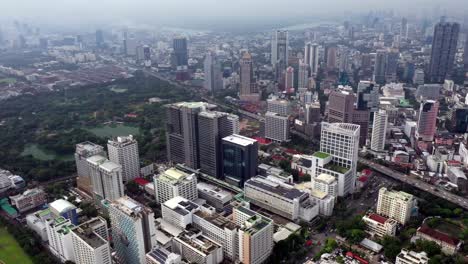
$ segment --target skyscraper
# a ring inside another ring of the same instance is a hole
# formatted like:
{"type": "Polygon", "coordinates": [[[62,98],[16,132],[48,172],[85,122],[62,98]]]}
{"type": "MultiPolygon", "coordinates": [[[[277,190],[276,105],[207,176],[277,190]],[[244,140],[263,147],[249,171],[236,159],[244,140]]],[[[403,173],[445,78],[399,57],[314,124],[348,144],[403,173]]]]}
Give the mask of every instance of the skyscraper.
{"type": "Polygon", "coordinates": [[[205,77],[204,88],[209,91],[213,92],[219,90],[223,89],[223,82],[222,78],[221,65],[216,56],[217,55],[212,52],[208,52],[205,58],[204,65],[204,73],[205,77]]]}
{"type": "Polygon", "coordinates": [[[295,89],[294,84],[294,68],[290,66],[291,67],[287,67],[285,75],[285,90],[287,93],[291,93],[294,92],[295,89]]]}
{"type": "Polygon", "coordinates": [[[116,200],[124,195],[124,189],[122,175],[122,168],[120,165],[110,161],[106,158],[100,155],[96,155],[91,157],[87,159],[89,166],[93,189],[94,196],[98,200],[106,199],[110,201],[116,200]]]}
{"type": "Polygon", "coordinates": [[[305,46],[304,56],[305,60],[305,63],[309,65],[310,69],[312,75],[316,75],[318,70],[319,56],[319,48],[318,44],[307,42],[305,46]]]}
{"type": "Polygon", "coordinates": [[[330,45],[332,46],[327,47],[326,52],[326,68],[330,70],[336,69],[337,67],[337,47],[334,45],[330,45]]]}
{"type": "Polygon", "coordinates": [[[379,50],[376,52],[375,59],[375,64],[374,68],[373,81],[379,84],[385,84],[386,72],[386,62],[387,52],[384,50],[379,50]]]}
{"type": "Polygon", "coordinates": [[[265,138],[273,140],[278,142],[289,141],[289,117],[291,109],[290,106],[290,102],[286,100],[280,100],[275,98],[267,100],[267,112],[265,115],[265,138]]]}
{"type": "Polygon", "coordinates": [[[168,160],[174,163],[184,163],[189,167],[195,169],[199,169],[198,127],[198,113],[206,110],[209,105],[207,103],[199,102],[181,102],[173,104],[166,105],[166,133],[168,160]]]}
{"type": "Polygon", "coordinates": [[[309,80],[309,67],[302,59],[299,64],[298,77],[298,87],[296,88],[308,88],[309,80]]]}
{"type": "Polygon", "coordinates": [[[357,92],[357,104],[356,108],[360,110],[368,110],[372,113],[374,113],[378,111],[380,103],[379,96],[380,98],[379,87],[379,86],[373,82],[367,81],[360,81],[358,85],[357,92]]]}
{"type": "Polygon", "coordinates": [[[221,178],[222,174],[221,145],[221,139],[225,137],[239,132],[238,125],[239,127],[239,121],[237,116],[221,112],[209,111],[205,111],[198,114],[199,143],[200,171],[214,177],[221,178]]]}
{"type": "Polygon", "coordinates": [[[439,108],[439,102],[432,100],[427,100],[421,103],[419,112],[418,119],[416,134],[416,138],[425,141],[433,141],[436,130],[437,115],[439,108]]]}
{"type": "Polygon", "coordinates": [[[222,149],[223,171],[223,176],[226,182],[237,186],[242,187],[245,181],[256,175],[258,152],[258,143],[256,140],[235,134],[230,136],[229,136],[222,139],[222,149]]]}
{"type": "Polygon", "coordinates": [[[131,135],[124,137],[125,136],[120,136],[115,139],[108,140],[107,149],[108,147],[109,160],[117,164],[121,165],[122,169],[122,178],[124,182],[130,181],[140,176],[140,167],[138,145],[137,141],[131,135]]]}
{"type": "Polygon", "coordinates": [[[91,142],[83,142],[76,145],[75,152],[75,163],[76,165],[78,178],[77,179],[77,186],[81,189],[88,192],[88,193],[92,193],[92,187],[91,176],[88,163],[86,160],[90,157],[97,155],[105,156],[104,148],[101,146],[91,142]]]}
{"type": "Polygon", "coordinates": [[[371,144],[371,150],[373,150],[379,152],[384,150],[385,145],[386,135],[388,120],[388,116],[385,110],[381,110],[377,112],[376,111],[374,118],[372,133],[371,144]]]}
{"type": "Polygon", "coordinates": [[[387,52],[386,56],[385,75],[385,79],[386,83],[395,82],[397,81],[397,71],[399,55],[399,51],[395,49],[392,49],[387,52]]]}
{"type": "Polygon", "coordinates": [[[352,116],[354,107],[355,97],[352,92],[344,91],[334,91],[329,95],[328,110],[328,122],[333,123],[352,123],[352,116]]]}
{"type": "Polygon", "coordinates": [[[286,69],[288,62],[288,48],[289,44],[288,37],[288,31],[282,31],[278,30],[273,33],[271,44],[271,63],[277,70],[277,72],[282,72],[286,69]]]}
{"type": "Polygon", "coordinates": [[[187,39],[184,37],[178,37],[173,39],[173,66],[175,67],[180,66],[184,66],[188,65],[188,50],[187,39]]]}
{"type": "Polygon", "coordinates": [[[102,47],[104,44],[104,35],[102,30],[98,29],[97,31],[96,29],[96,36],[95,34],[96,42],[96,46],[98,47],[102,47]]]}
{"type": "Polygon", "coordinates": [[[468,33],[466,33],[466,37],[464,49],[464,66],[465,74],[468,74],[468,33]]]}
{"type": "Polygon", "coordinates": [[[428,77],[430,82],[437,83],[443,83],[446,78],[451,75],[453,66],[454,64],[455,54],[457,50],[457,44],[460,25],[457,23],[439,22],[434,29],[434,33],[432,45],[431,58],[428,70],[428,77]]]}
{"type": "Polygon", "coordinates": [[[76,264],[111,264],[112,262],[110,244],[108,240],[109,239],[106,220],[100,217],[96,217],[71,229],[71,234],[76,264]]]}
{"type": "Polygon", "coordinates": [[[156,230],[154,222],[154,214],[151,209],[126,196],[124,196],[111,203],[109,207],[109,214],[112,226],[112,236],[117,259],[122,263],[126,263],[145,264],[145,254],[157,245],[156,236],[156,230]]]}
{"type": "Polygon", "coordinates": [[[252,58],[251,53],[245,52],[239,62],[240,66],[240,94],[241,100],[250,100],[256,97],[258,99],[257,89],[253,71],[253,62],[252,58]]]}
{"type": "Polygon", "coordinates": [[[359,125],[344,123],[329,123],[323,122],[322,126],[320,146],[320,151],[313,154],[314,158],[312,160],[312,179],[323,173],[325,173],[335,177],[338,181],[338,196],[346,196],[346,195],[354,192],[355,187],[356,173],[358,157],[358,152],[360,128],[359,125]]]}
{"type": "Polygon", "coordinates": [[[408,37],[409,28],[408,26],[408,22],[406,18],[402,18],[402,19],[400,27],[400,35],[402,39],[407,39],[408,37]]]}
{"type": "Polygon", "coordinates": [[[171,168],[159,174],[154,176],[155,196],[156,202],[161,203],[161,204],[175,197],[180,196],[186,199],[190,200],[194,200],[198,198],[197,185],[197,176],[193,173],[189,173],[180,169],[177,167],[171,168]]]}

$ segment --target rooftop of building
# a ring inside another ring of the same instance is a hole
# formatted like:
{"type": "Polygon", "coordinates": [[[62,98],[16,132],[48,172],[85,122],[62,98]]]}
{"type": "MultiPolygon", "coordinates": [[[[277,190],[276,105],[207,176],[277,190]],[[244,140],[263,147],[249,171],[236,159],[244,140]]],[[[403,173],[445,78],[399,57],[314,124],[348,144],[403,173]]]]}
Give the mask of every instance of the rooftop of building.
{"type": "Polygon", "coordinates": [[[373,213],[369,213],[371,214],[366,215],[366,217],[381,224],[385,224],[385,223],[388,219],[389,218],[373,213]]]}
{"type": "Polygon", "coordinates": [[[251,185],[264,190],[286,198],[289,199],[293,199],[298,198],[304,195],[306,195],[306,193],[295,188],[291,185],[285,184],[286,183],[283,184],[271,181],[266,178],[262,176],[257,176],[248,180],[245,184],[246,185],[251,185]]]}
{"type": "Polygon", "coordinates": [[[173,198],[165,202],[164,201],[164,206],[176,211],[177,212],[182,215],[186,215],[195,210],[199,210],[199,205],[198,205],[187,199],[181,196],[177,196],[173,198]]]}
{"type": "Polygon", "coordinates": [[[87,141],[80,143],[76,144],[76,148],[80,150],[91,151],[95,151],[97,149],[103,149],[103,147],[95,143],[88,141],[87,141]]]}
{"type": "Polygon", "coordinates": [[[202,182],[198,182],[197,184],[197,188],[199,192],[203,192],[208,194],[211,196],[224,201],[225,200],[229,200],[232,198],[232,194],[229,192],[222,189],[218,187],[217,186],[202,182]]]}
{"type": "Polygon", "coordinates": [[[211,254],[214,251],[220,248],[221,248],[221,246],[207,237],[205,236],[200,232],[191,232],[190,230],[186,230],[186,232],[178,236],[176,239],[179,239],[184,242],[202,252],[207,255],[211,254]]]}
{"type": "Polygon", "coordinates": [[[213,224],[219,228],[226,228],[230,230],[233,230],[238,228],[238,226],[234,223],[225,217],[221,215],[216,213],[212,214],[205,213],[201,211],[199,211],[195,213],[195,214],[213,224]]]}
{"type": "Polygon", "coordinates": [[[126,214],[130,216],[136,216],[141,212],[147,209],[146,208],[146,207],[129,197],[128,196],[124,196],[119,198],[111,203],[111,207],[118,209],[126,214]]]}
{"type": "Polygon", "coordinates": [[[315,189],[311,189],[310,194],[312,196],[319,199],[323,199],[327,197],[328,194],[319,190],[315,189]]]}
{"type": "Polygon", "coordinates": [[[344,133],[349,134],[350,132],[354,134],[359,132],[360,130],[360,125],[353,124],[349,123],[332,123],[322,122],[322,131],[326,128],[335,130],[333,131],[339,133],[344,133]]]}
{"type": "Polygon", "coordinates": [[[342,174],[344,174],[351,170],[350,168],[347,168],[333,162],[329,162],[323,167],[326,169],[342,174]]]}
{"type": "Polygon", "coordinates": [[[422,263],[427,263],[429,260],[428,256],[427,258],[427,253],[423,251],[422,252],[418,252],[412,251],[406,249],[402,249],[400,253],[397,256],[397,258],[404,259],[408,261],[408,263],[414,263],[414,259],[418,259],[426,262],[419,262],[422,263]],[[409,259],[408,257],[409,255],[409,259]]]}
{"type": "Polygon", "coordinates": [[[318,151],[312,154],[314,155],[312,156],[320,158],[321,159],[325,159],[331,156],[330,154],[323,152],[318,151]]]}
{"type": "Polygon", "coordinates": [[[49,208],[61,214],[65,212],[67,212],[76,208],[77,207],[68,201],[63,199],[59,199],[49,204],[49,208]]]}
{"type": "Polygon", "coordinates": [[[416,230],[419,232],[424,234],[436,240],[442,241],[453,246],[454,246],[458,245],[459,241],[459,239],[448,235],[437,230],[433,229],[428,226],[424,224],[416,230]]]}
{"type": "Polygon", "coordinates": [[[223,138],[222,140],[228,142],[230,142],[237,145],[246,146],[252,145],[258,142],[254,139],[243,136],[236,134],[234,134],[223,138]]]}
{"type": "Polygon", "coordinates": [[[335,177],[331,175],[323,173],[320,174],[320,175],[315,178],[315,181],[324,182],[322,183],[330,184],[337,181],[335,177]]]}
{"type": "Polygon", "coordinates": [[[113,172],[122,168],[122,166],[118,164],[108,160],[107,160],[100,164],[100,168],[108,172],[113,172]]]}
{"type": "Polygon", "coordinates": [[[25,197],[32,196],[38,194],[44,194],[44,191],[42,189],[38,188],[32,188],[34,189],[29,189],[20,194],[19,194],[12,196],[8,197],[12,200],[13,200],[25,197]]]}
{"type": "Polygon", "coordinates": [[[93,227],[104,224],[103,223],[104,219],[101,220],[100,218],[95,218],[71,229],[72,232],[79,237],[89,245],[94,248],[98,248],[108,243],[106,240],[108,238],[103,238],[97,234],[93,231],[93,227]]]}
{"type": "Polygon", "coordinates": [[[391,198],[399,199],[405,201],[409,201],[414,199],[414,196],[405,192],[401,191],[393,191],[386,189],[388,188],[383,187],[379,190],[382,191],[384,191],[386,195],[393,197],[391,198]]]}
{"type": "Polygon", "coordinates": [[[108,140],[108,145],[116,146],[116,147],[129,145],[134,144],[138,143],[137,142],[134,138],[133,135],[130,135],[126,136],[120,136],[108,140]]]}
{"type": "Polygon", "coordinates": [[[172,106],[188,108],[204,108],[208,106],[209,106],[209,104],[205,102],[179,102],[177,103],[171,104],[172,106]]]}
{"type": "Polygon", "coordinates": [[[170,259],[174,259],[178,257],[178,255],[174,253],[172,253],[168,251],[164,248],[154,248],[149,252],[147,253],[147,257],[148,256],[155,260],[159,263],[174,263],[170,261],[169,262],[166,260],[170,259]]]}
{"type": "Polygon", "coordinates": [[[168,169],[162,173],[160,175],[156,176],[157,180],[167,182],[172,184],[176,184],[182,182],[186,180],[192,180],[192,177],[196,177],[192,174],[189,174],[183,171],[173,167],[168,169]]]}
{"type": "Polygon", "coordinates": [[[96,166],[101,164],[107,160],[107,158],[101,155],[95,155],[90,157],[86,160],[90,163],[94,165],[96,165],[96,166]]]}
{"type": "Polygon", "coordinates": [[[251,235],[253,235],[258,232],[272,223],[272,220],[257,214],[256,215],[252,217],[247,220],[246,221],[241,228],[243,231],[251,235]]]}

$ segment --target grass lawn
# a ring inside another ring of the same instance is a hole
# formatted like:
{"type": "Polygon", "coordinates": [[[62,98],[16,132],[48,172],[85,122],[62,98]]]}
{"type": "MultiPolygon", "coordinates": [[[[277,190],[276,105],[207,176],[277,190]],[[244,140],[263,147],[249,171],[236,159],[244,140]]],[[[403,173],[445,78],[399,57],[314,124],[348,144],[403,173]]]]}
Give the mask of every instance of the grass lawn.
{"type": "Polygon", "coordinates": [[[0,77],[0,83],[3,83],[12,84],[16,82],[16,79],[14,78],[5,78],[1,79],[0,77]]]}
{"type": "Polygon", "coordinates": [[[33,263],[27,254],[23,250],[14,238],[14,237],[9,234],[5,227],[0,227],[0,263],[2,262],[6,264],[31,264],[33,263]]]}

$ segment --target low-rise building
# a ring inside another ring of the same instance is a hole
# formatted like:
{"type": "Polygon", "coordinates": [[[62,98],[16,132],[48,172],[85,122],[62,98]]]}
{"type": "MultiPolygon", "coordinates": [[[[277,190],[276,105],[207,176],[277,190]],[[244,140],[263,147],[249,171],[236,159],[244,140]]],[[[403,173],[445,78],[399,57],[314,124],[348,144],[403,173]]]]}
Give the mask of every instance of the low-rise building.
{"type": "Polygon", "coordinates": [[[192,224],[192,215],[196,212],[200,210],[199,206],[191,201],[181,196],[177,196],[165,202],[161,206],[163,219],[174,226],[182,228],[186,228],[190,224],[192,224]]]}
{"type": "Polygon", "coordinates": [[[300,219],[308,222],[318,215],[319,211],[319,205],[313,201],[307,193],[297,189],[292,185],[280,181],[276,181],[262,176],[256,176],[247,181],[244,186],[244,196],[249,199],[251,203],[294,221],[300,219]]]}
{"type": "Polygon", "coordinates": [[[230,192],[224,190],[214,185],[202,182],[198,182],[200,183],[197,183],[198,194],[199,198],[206,200],[206,202],[217,209],[222,209],[227,205],[228,205],[233,196],[230,192]]]}
{"type": "Polygon", "coordinates": [[[46,193],[41,189],[37,188],[33,189],[27,190],[24,193],[9,197],[11,201],[12,205],[13,205],[17,208],[19,212],[24,212],[37,207],[44,205],[47,201],[46,197],[46,193]]]}
{"type": "Polygon", "coordinates": [[[457,252],[461,245],[461,243],[459,239],[450,236],[437,230],[431,228],[424,224],[418,228],[416,234],[417,238],[435,242],[437,244],[441,247],[442,252],[449,255],[453,255],[457,252]]]}
{"type": "Polygon", "coordinates": [[[398,254],[396,259],[395,264],[426,264],[429,262],[429,258],[425,252],[416,252],[405,249],[402,249],[400,253],[398,254]]]}
{"type": "Polygon", "coordinates": [[[177,254],[170,252],[164,248],[160,247],[156,248],[154,248],[149,252],[146,255],[146,264],[177,264],[182,263],[181,256],[177,254]]]}
{"type": "Polygon", "coordinates": [[[326,193],[319,190],[312,189],[310,192],[310,196],[315,202],[319,204],[319,213],[324,216],[331,216],[333,213],[334,205],[335,201],[335,197],[331,196],[326,193]]]}
{"type": "Polygon", "coordinates": [[[335,177],[328,174],[322,173],[320,175],[315,178],[312,179],[313,183],[313,189],[315,189],[323,192],[331,196],[336,197],[337,197],[338,193],[338,183],[335,177]]]}
{"type": "Polygon", "coordinates": [[[398,224],[396,220],[389,218],[373,213],[368,213],[370,214],[365,215],[362,219],[366,226],[366,232],[373,236],[379,237],[383,237],[387,235],[390,236],[395,236],[398,224]]]}

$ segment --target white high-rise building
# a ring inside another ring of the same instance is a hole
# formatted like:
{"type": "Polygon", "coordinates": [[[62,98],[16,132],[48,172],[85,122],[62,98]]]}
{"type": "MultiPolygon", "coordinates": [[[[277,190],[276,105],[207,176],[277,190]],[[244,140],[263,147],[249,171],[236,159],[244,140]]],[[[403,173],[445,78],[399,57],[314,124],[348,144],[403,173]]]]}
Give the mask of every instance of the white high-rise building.
{"type": "Polygon", "coordinates": [[[46,221],[46,230],[49,243],[49,248],[52,253],[63,262],[68,261],[75,261],[75,257],[73,249],[72,239],[71,234],[71,230],[74,226],[69,219],[60,216],[55,218],[53,217],[47,220],[46,221]]]}
{"type": "Polygon", "coordinates": [[[320,151],[313,154],[314,158],[312,161],[312,179],[318,176],[322,173],[325,173],[335,177],[338,181],[338,196],[346,196],[346,195],[354,192],[355,186],[360,131],[360,126],[358,125],[346,123],[331,123],[323,122],[322,125],[320,151]]]}
{"type": "Polygon", "coordinates": [[[413,195],[400,191],[391,191],[384,187],[379,190],[379,194],[377,204],[377,213],[384,216],[392,218],[399,222],[401,224],[406,224],[410,219],[412,211],[415,207],[417,202],[413,195]]]}
{"type": "Polygon", "coordinates": [[[197,183],[197,177],[193,174],[189,174],[176,168],[171,168],[158,175],[154,176],[155,193],[156,201],[159,203],[163,203],[177,196],[181,196],[189,200],[194,200],[198,198],[197,183]]]}
{"type": "Polygon", "coordinates": [[[265,115],[265,138],[275,141],[280,142],[288,141],[289,139],[289,117],[287,116],[282,116],[279,114],[271,112],[267,112],[265,115]]]}
{"type": "Polygon", "coordinates": [[[124,195],[124,188],[122,176],[122,169],[121,165],[115,163],[108,160],[105,157],[98,155],[91,157],[87,159],[89,166],[91,177],[92,184],[93,188],[93,192],[97,199],[106,199],[110,201],[116,200],[124,195]]]}
{"type": "Polygon", "coordinates": [[[76,145],[75,158],[76,165],[78,177],[90,177],[90,173],[88,168],[88,164],[86,160],[88,158],[92,156],[98,155],[105,156],[104,148],[101,146],[91,142],[83,142],[76,145]]]}
{"type": "Polygon", "coordinates": [[[374,117],[372,133],[371,142],[371,150],[373,150],[379,152],[383,151],[385,146],[386,135],[388,120],[388,116],[385,110],[379,110],[379,111],[375,113],[374,117]]]}
{"type": "Polygon", "coordinates": [[[144,264],[146,259],[146,253],[148,252],[157,245],[156,236],[156,229],[154,221],[154,214],[151,209],[126,196],[124,196],[111,203],[109,207],[109,211],[112,227],[112,236],[116,253],[116,257],[121,263],[144,264]]]}
{"type": "Polygon", "coordinates": [[[100,217],[96,217],[75,227],[71,230],[73,249],[75,257],[75,264],[111,264],[112,262],[111,253],[106,220],[100,217]]]}
{"type": "Polygon", "coordinates": [[[310,69],[312,75],[316,75],[318,70],[319,56],[319,48],[318,44],[313,44],[309,42],[305,46],[304,54],[305,62],[305,63],[309,65],[310,69]]]}
{"type": "Polygon", "coordinates": [[[283,116],[288,116],[291,112],[291,105],[289,101],[276,98],[272,98],[274,99],[268,99],[267,102],[267,111],[279,114],[283,116]]]}
{"type": "Polygon", "coordinates": [[[131,135],[124,137],[118,137],[113,140],[109,140],[107,145],[109,157],[109,160],[113,162],[122,166],[122,177],[124,182],[127,182],[139,177],[140,173],[139,154],[137,141],[131,135]]]}
{"type": "Polygon", "coordinates": [[[213,91],[221,90],[223,87],[223,82],[222,78],[221,65],[217,58],[216,59],[216,54],[213,52],[208,52],[205,58],[204,63],[204,75],[205,79],[204,84],[204,88],[208,91],[215,92],[213,91]]]}

